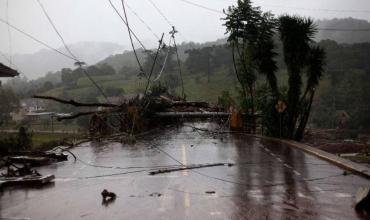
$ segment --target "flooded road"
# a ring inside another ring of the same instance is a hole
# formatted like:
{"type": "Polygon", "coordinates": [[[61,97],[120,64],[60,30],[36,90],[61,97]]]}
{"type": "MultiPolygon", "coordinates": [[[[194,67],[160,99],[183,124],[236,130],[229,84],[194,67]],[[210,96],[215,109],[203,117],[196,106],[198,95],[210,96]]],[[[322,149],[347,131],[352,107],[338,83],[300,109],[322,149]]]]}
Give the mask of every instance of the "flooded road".
{"type": "MultiPolygon", "coordinates": [[[[196,131],[187,126],[160,131],[147,136],[132,146],[118,143],[97,143],[85,144],[72,150],[78,159],[75,163],[71,156],[69,161],[56,164],[38,169],[43,174],[55,174],[56,178],[55,183],[41,188],[24,189],[20,188],[8,188],[0,192],[0,219],[36,219],[40,220],[85,219],[261,219],[362,219],[354,210],[355,194],[359,186],[368,186],[370,181],[354,175],[343,175],[343,170],[322,160],[296,149],[276,143],[241,135],[224,134],[215,136],[201,131],[196,131]],[[220,166],[174,172],[152,176],[147,173],[162,167],[177,167],[181,165],[203,164],[208,163],[233,163],[234,166],[220,166]],[[102,203],[101,192],[104,188],[117,194],[117,199],[109,203],[102,203]]],[[[207,123],[191,125],[199,127],[206,127],[207,123]]]]}

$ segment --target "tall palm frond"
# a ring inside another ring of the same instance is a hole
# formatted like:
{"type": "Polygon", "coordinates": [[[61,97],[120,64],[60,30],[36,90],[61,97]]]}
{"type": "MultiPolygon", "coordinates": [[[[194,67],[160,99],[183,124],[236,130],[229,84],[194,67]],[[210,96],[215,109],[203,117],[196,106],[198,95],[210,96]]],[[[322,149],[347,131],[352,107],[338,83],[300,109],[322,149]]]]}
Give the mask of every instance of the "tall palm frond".
{"type": "Polygon", "coordinates": [[[311,46],[309,55],[307,61],[307,68],[308,66],[307,73],[307,82],[306,91],[312,89],[313,89],[318,85],[320,80],[323,76],[326,57],[326,55],[324,49],[319,46],[311,46]]]}
{"type": "Polygon", "coordinates": [[[280,25],[279,26],[279,30],[281,41],[282,39],[285,61],[288,64],[301,66],[305,62],[310,49],[310,43],[312,43],[314,34],[317,32],[316,28],[312,19],[295,16],[284,15],[279,18],[280,25]]]}

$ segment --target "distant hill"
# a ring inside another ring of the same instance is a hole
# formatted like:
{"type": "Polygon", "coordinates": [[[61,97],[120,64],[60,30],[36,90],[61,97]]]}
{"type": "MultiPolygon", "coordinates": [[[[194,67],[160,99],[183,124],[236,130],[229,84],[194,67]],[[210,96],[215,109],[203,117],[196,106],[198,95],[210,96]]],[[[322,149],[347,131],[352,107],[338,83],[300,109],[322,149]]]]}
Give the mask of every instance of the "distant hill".
{"type": "MultiPolygon", "coordinates": [[[[73,67],[74,62],[69,59],[62,56],[54,51],[47,49],[43,49],[33,54],[16,54],[13,56],[13,60],[17,67],[30,79],[34,79],[45,76],[46,73],[50,72],[54,72],[59,70],[63,68],[73,67]]],[[[103,59],[107,58],[108,56],[120,53],[124,50],[123,46],[114,43],[102,42],[83,42],[69,45],[70,49],[74,52],[77,57],[82,60],[89,64],[94,64],[103,59]]],[[[59,48],[59,50],[64,51],[64,48],[59,48]]]]}
{"type": "MultiPolygon", "coordinates": [[[[316,41],[318,42],[324,40],[332,40],[338,43],[343,44],[343,43],[350,44],[359,43],[370,42],[370,31],[335,31],[332,30],[328,31],[322,30],[317,33],[316,41]]],[[[342,19],[318,20],[316,22],[318,28],[323,29],[370,29],[370,25],[369,21],[352,18],[344,18],[342,19]]],[[[106,63],[114,67],[117,71],[124,66],[137,67],[136,61],[134,55],[131,51],[126,51],[125,53],[112,56],[99,62],[101,63],[106,63]]],[[[203,43],[187,42],[177,46],[180,54],[180,59],[185,60],[187,56],[185,53],[186,50],[196,48],[196,49],[209,46],[225,44],[227,42],[226,37],[219,40],[203,43]]],[[[141,60],[143,60],[144,54],[140,50],[138,54],[141,60]]]]}
{"type": "MultiPolygon", "coordinates": [[[[333,30],[327,31],[324,30],[319,32],[317,35],[317,41],[325,40],[330,39],[328,40],[333,40],[339,43],[347,43],[351,44],[356,43],[370,42],[370,31],[331,31],[333,30]]],[[[341,19],[319,20],[318,19],[317,24],[318,28],[327,29],[370,29],[370,24],[367,20],[363,20],[352,18],[345,18],[341,19]]]]}
{"type": "MultiPolygon", "coordinates": [[[[123,53],[110,56],[105,59],[100,61],[99,64],[104,63],[106,63],[113,67],[117,71],[119,71],[123,66],[132,67],[137,67],[137,64],[136,59],[133,52],[131,51],[126,51],[123,53]]],[[[205,47],[207,47],[215,45],[222,45],[226,43],[227,42],[226,38],[221,38],[223,39],[217,39],[216,41],[212,41],[203,43],[188,42],[184,42],[179,45],[177,45],[178,47],[179,56],[182,61],[185,61],[187,57],[186,51],[190,49],[197,49],[205,47]]],[[[143,50],[138,50],[137,52],[139,59],[143,61],[144,59],[144,55],[143,50]]]]}

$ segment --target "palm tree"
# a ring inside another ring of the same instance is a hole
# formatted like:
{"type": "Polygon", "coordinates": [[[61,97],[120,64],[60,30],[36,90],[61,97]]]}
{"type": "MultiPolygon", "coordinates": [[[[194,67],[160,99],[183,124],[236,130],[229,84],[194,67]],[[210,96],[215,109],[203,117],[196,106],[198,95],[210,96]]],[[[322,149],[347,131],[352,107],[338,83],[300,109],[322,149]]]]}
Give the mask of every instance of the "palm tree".
{"type": "Polygon", "coordinates": [[[295,134],[295,140],[301,140],[304,134],[304,130],[307,124],[311,110],[313,100],[315,93],[315,91],[324,72],[325,58],[326,58],[325,51],[321,47],[317,46],[311,46],[309,54],[307,61],[307,79],[306,88],[301,100],[302,106],[302,111],[299,125],[295,134]]]}
{"type": "MultiPolygon", "coordinates": [[[[324,71],[323,69],[325,58],[325,53],[323,49],[314,45],[313,39],[316,29],[312,19],[295,16],[283,15],[277,21],[271,13],[263,13],[259,7],[253,7],[250,0],[238,0],[237,6],[230,6],[226,12],[225,24],[227,32],[229,36],[228,40],[231,46],[235,70],[238,80],[242,88],[245,101],[249,103],[247,110],[253,117],[255,110],[255,85],[257,73],[264,75],[272,93],[267,92],[265,97],[270,96],[268,103],[262,103],[263,113],[266,117],[265,124],[269,133],[274,136],[280,136],[280,131],[279,131],[281,115],[277,113],[274,107],[277,101],[282,99],[285,94],[279,91],[276,74],[277,69],[277,65],[274,59],[277,55],[275,48],[274,37],[277,29],[283,46],[284,60],[286,64],[288,73],[288,90],[286,96],[287,108],[283,116],[284,129],[282,135],[286,138],[291,138],[302,139],[303,135],[309,116],[316,88],[324,71]],[[303,81],[304,74],[307,74],[304,91],[302,88],[304,84],[303,81]]],[[[254,125],[254,119],[251,124],[254,125]]]]}
{"type": "Polygon", "coordinates": [[[299,115],[299,112],[302,82],[302,73],[307,63],[310,52],[310,45],[313,41],[313,37],[316,32],[312,19],[295,16],[284,15],[279,18],[279,30],[280,36],[283,46],[284,60],[287,66],[289,78],[288,83],[289,88],[287,96],[287,104],[288,102],[287,110],[286,127],[285,136],[289,138],[293,138],[297,120],[299,115]]]}

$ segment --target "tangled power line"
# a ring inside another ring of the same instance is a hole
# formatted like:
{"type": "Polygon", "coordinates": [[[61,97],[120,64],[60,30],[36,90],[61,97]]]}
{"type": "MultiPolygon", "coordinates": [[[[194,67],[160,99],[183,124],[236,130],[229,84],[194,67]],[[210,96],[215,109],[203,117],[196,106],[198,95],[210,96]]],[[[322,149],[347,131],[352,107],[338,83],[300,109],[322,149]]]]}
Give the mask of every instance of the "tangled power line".
{"type": "Polygon", "coordinates": [[[86,63],[82,61],[79,60],[70,49],[66,43],[63,37],[56,27],[56,26],[51,18],[47,12],[45,8],[41,2],[41,0],[37,0],[37,1],[48,21],[53,28],[56,33],[60,39],[66,50],[75,61],[75,65],[78,65],[83,71],[86,76],[93,84],[98,90],[104,98],[108,101],[108,97],[107,96],[104,92],[103,90],[97,83],[90,75],[87,71],[86,69],[82,68],[82,65],[85,65],[86,63]]]}

